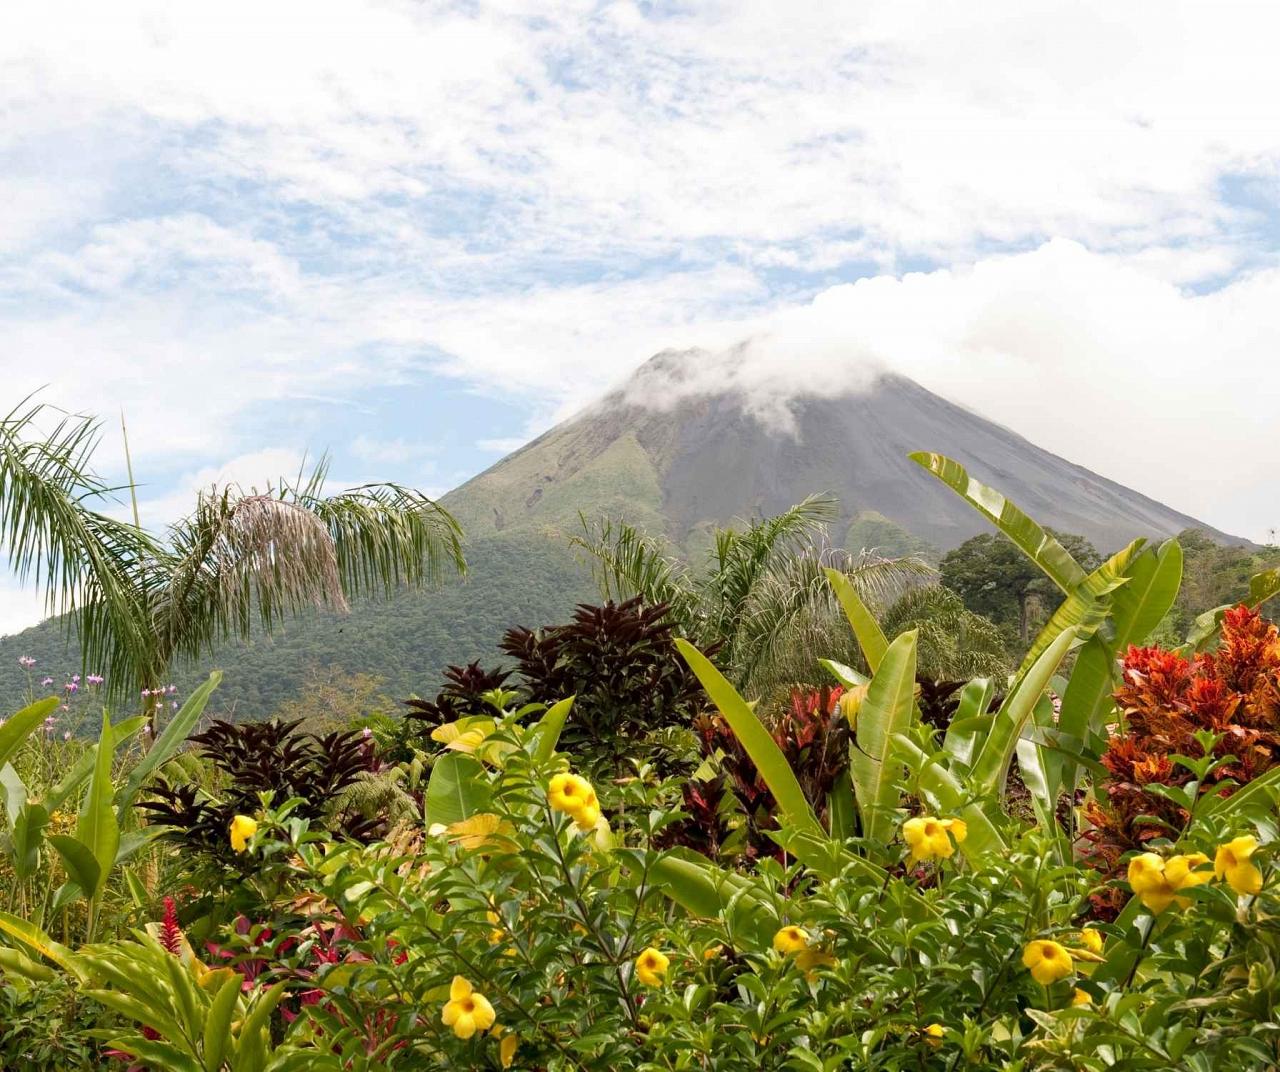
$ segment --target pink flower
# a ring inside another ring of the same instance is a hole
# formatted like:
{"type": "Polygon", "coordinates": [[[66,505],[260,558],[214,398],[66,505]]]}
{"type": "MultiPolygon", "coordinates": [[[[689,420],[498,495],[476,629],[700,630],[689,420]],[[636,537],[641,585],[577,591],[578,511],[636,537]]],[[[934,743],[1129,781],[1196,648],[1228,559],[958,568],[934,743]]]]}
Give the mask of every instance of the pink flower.
{"type": "Polygon", "coordinates": [[[373,732],[370,727],[364,727],[362,730],[362,737],[366,740],[372,738],[373,732]]]}
{"type": "Polygon", "coordinates": [[[151,694],[151,689],[144,689],[140,691],[143,698],[149,697],[151,694]]]}
{"type": "Polygon", "coordinates": [[[70,740],[72,736],[71,730],[70,732],[69,730],[64,732],[63,737],[64,742],[70,740]]]}
{"type": "Polygon", "coordinates": [[[25,669],[29,669],[36,665],[36,659],[29,656],[23,656],[18,659],[19,664],[25,669]]]}
{"type": "Polygon", "coordinates": [[[64,687],[65,691],[72,694],[78,691],[79,686],[77,682],[72,681],[66,683],[64,687]]]}
{"type": "Polygon", "coordinates": [[[101,674],[89,674],[86,680],[89,685],[99,685],[103,683],[105,679],[101,674]]]}
{"type": "Polygon", "coordinates": [[[173,695],[177,692],[176,685],[170,684],[167,688],[168,695],[173,695]]]}
{"type": "Polygon", "coordinates": [[[49,686],[54,683],[54,679],[51,677],[46,676],[46,677],[42,679],[41,684],[43,686],[49,686]]]}

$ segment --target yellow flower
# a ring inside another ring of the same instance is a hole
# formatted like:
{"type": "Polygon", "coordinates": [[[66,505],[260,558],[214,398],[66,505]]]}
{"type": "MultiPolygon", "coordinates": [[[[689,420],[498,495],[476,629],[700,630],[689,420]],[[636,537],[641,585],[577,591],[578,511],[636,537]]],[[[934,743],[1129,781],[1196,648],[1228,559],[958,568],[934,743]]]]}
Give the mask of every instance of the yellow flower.
{"type": "Polygon", "coordinates": [[[953,839],[956,844],[964,841],[967,836],[967,824],[961,819],[940,819],[929,816],[919,816],[907,820],[902,827],[903,838],[911,850],[908,865],[936,858],[949,858],[954,852],[953,839]]]}
{"type": "Polygon", "coordinates": [[[1032,976],[1037,982],[1047,986],[1065,977],[1074,971],[1074,965],[1070,953],[1056,941],[1041,939],[1029,942],[1025,948],[1022,959],[1023,965],[1029,969],[1032,976]]]}
{"type": "Polygon", "coordinates": [[[1095,955],[1101,955],[1104,944],[1104,939],[1101,933],[1092,929],[1085,929],[1080,932],[1080,941],[1084,948],[1095,955]]]}
{"type": "Polygon", "coordinates": [[[703,951],[703,957],[704,961],[709,961],[717,958],[724,954],[726,948],[721,944],[714,944],[703,951]]]}
{"type": "Polygon", "coordinates": [[[924,1029],[925,1040],[930,1046],[937,1047],[941,1045],[946,1033],[945,1027],[938,1023],[932,1023],[924,1029]]]}
{"type": "Polygon", "coordinates": [[[1178,891],[1211,881],[1211,872],[1196,869],[1208,862],[1208,857],[1201,853],[1175,855],[1165,860],[1150,851],[1131,858],[1127,876],[1131,887],[1144,906],[1155,914],[1163,913],[1176,899],[1182,908],[1190,902],[1187,898],[1176,898],[1178,891]]]}
{"type": "Polygon", "coordinates": [[[1253,836],[1245,835],[1236,838],[1218,848],[1214,861],[1214,871],[1218,878],[1224,878],[1235,892],[1242,895],[1257,895],[1263,886],[1263,874],[1250,860],[1259,845],[1253,836]]]}
{"type": "Polygon", "coordinates": [[[781,928],[775,933],[772,943],[774,950],[785,955],[795,955],[801,953],[809,947],[809,937],[803,929],[794,925],[789,925],[781,928]]]}
{"type": "Polygon", "coordinates": [[[1088,1005],[1092,1005],[1092,996],[1086,991],[1078,987],[1073,990],[1072,1004],[1076,1006],[1088,1005]]]}
{"type": "Polygon", "coordinates": [[[656,987],[663,985],[665,981],[665,974],[669,966],[669,958],[657,949],[653,947],[648,947],[638,956],[635,962],[635,973],[640,982],[647,986],[656,987]]]}
{"type": "Polygon", "coordinates": [[[257,821],[251,817],[243,815],[237,815],[231,820],[229,831],[231,848],[237,853],[242,853],[246,850],[248,842],[256,833],[258,826],[257,821]]]}
{"type": "Polygon", "coordinates": [[[869,690],[869,683],[850,688],[843,693],[837,703],[837,708],[839,712],[845,719],[851,728],[856,727],[857,716],[869,690]]]}
{"type": "Polygon", "coordinates": [[[579,827],[586,830],[594,828],[600,817],[600,811],[595,791],[589,782],[577,775],[566,772],[557,774],[552,777],[548,786],[548,799],[552,808],[568,815],[573,818],[579,827]]]}
{"type": "Polygon", "coordinates": [[[490,910],[486,912],[486,917],[492,928],[489,934],[489,940],[491,944],[502,944],[506,939],[506,934],[501,925],[502,921],[497,912],[490,910]]]}
{"type": "Polygon", "coordinates": [[[475,992],[471,984],[461,976],[455,976],[450,987],[450,999],[443,1008],[442,1020],[445,1025],[452,1028],[457,1038],[468,1040],[479,1031],[485,1031],[493,1025],[496,1017],[493,1007],[483,995],[475,992]]]}
{"type": "Polygon", "coordinates": [[[493,1035],[500,1038],[499,1047],[499,1056],[500,1064],[503,1069],[509,1068],[513,1062],[515,1053],[519,1043],[519,1036],[500,1025],[495,1025],[492,1030],[493,1035]]]}

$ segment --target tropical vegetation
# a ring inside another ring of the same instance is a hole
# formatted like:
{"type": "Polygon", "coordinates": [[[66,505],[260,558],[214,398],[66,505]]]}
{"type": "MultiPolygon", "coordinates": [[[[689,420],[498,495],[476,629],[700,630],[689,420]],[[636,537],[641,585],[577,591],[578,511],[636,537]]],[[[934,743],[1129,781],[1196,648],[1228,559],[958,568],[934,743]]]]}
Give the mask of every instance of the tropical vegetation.
{"type": "MultiPolygon", "coordinates": [[[[28,1069],[232,1070],[599,1069],[677,1070],[1270,1069],[1280,1064],[1280,809],[1280,635],[1264,609],[1280,591],[1280,568],[1256,571],[1241,602],[1205,609],[1170,636],[1187,558],[1178,539],[1088,557],[941,454],[917,454],[915,462],[980,512],[1036,579],[1015,584],[1022,648],[917,561],[850,558],[824,548],[819,502],[715,535],[704,568],[684,566],[648,535],[615,521],[589,525],[580,539],[604,592],[560,625],[510,628],[495,644],[503,662],[450,666],[438,693],[409,701],[404,719],[369,709],[339,726],[324,722],[336,700],[284,719],[233,722],[206,717],[217,675],[182,698],[143,660],[164,704],[116,719],[104,677],[30,702],[0,725],[0,782],[5,798],[0,887],[0,1066],[28,1069]],[[92,736],[61,730],[76,711],[94,716],[92,736]]],[[[268,623],[314,582],[277,576],[258,536],[217,553],[249,555],[236,597],[192,605],[202,642],[248,610],[268,623]]],[[[68,565],[82,630],[113,638],[144,620],[130,602],[171,590],[159,579],[117,592],[127,606],[84,605],[102,590],[68,529],[57,543],[8,541],[68,565]]],[[[356,579],[341,564],[346,528],[326,527],[337,584],[384,584],[416,536],[378,536],[372,514],[360,521],[356,579]]],[[[225,531],[223,508],[205,499],[142,573],[193,559],[185,533],[225,531]]],[[[289,486],[270,498],[324,520],[327,501],[289,486]]],[[[138,649],[180,657],[194,648],[150,640],[138,649]]]]}

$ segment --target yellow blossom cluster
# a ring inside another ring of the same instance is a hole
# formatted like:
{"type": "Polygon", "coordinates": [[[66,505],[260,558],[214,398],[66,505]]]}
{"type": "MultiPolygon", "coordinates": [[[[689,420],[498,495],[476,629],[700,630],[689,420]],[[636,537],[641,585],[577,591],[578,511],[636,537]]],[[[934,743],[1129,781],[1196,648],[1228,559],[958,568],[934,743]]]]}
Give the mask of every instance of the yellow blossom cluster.
{"type": "Polygon", "coordinates": [[[1237,894],[1253,896],[1260,892],[1263,882],[1262,872],[1251,860],[1258,847],[1257,839],[1245,834],[1221,845],[1216,852],[1212,870],[1205,868],[1210,859],[1203,853],[1180,854],[1164,858],[1153,852],[1144,852],[1133,857],[1129,862],[1127,876],[1130,886],[1143,905],[1154,914],[1160,914],[1176,901],[1180,907],[1186,907],[1190,899],[1177,895],[1183,890],[1212,881],[1215,877],[1226,882],[1237,894]]]}
{"type": "Polygon", "coordinates": [[[967,825],[963,820],[954,818],[941,819],[931,816],[919,816],[906,820],[902,828],[903,838],[911,851],[908,860],[908,866],[927,860],[949,858],[954,853],[956,845],[964,841],[967,835],[967,825]]]}
{"type": "Polygon", "coordinates": [[[552,808],[570,816],[581,831],[590,832],[598,826],[601,818],[601,811],[596,794],[590,783],[578,775],[568,772],[553,775],[548,786],[548,800],[552,808]]]}

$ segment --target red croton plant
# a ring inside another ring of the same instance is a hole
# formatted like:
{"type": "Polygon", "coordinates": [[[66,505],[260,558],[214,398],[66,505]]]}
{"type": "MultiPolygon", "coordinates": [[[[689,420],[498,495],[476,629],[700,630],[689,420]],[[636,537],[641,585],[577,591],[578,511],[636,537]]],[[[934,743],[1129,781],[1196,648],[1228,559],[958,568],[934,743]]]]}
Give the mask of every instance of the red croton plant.
{"type": "MultiPolygon", "coordinates": [[[[1227,795],[1280,763],[1280,636],[1275,625],[1242,605],[1224,613],[1219,649],[1189,658],[1158,647],[1130,647],[1123,664],[1123,682],[1115,697],[1123,717],[1100,760],[1110,775],[1095,787],[1096,798],[1087,803],[1084,816],[1093,827],[1085,832],[1086,856],[1105,876],[1116,874],[1121,856],[1154,838],[1177,835],[1189,818],[1184,809],[1151,786],[1183,786],[1193,778],[1192,771],[1170,759],[1175,754],[1198,758],[1204,754],[1195,734],[1206,730],[1220,736],[1214,750],[1217,758],[1235,757],[1209,774],[1199,792],[1227,795]]],[[[1093,898],[1099,914],[1114,915],[1126,896],[1120,889],[1104,889],[1093,898]]]]}

